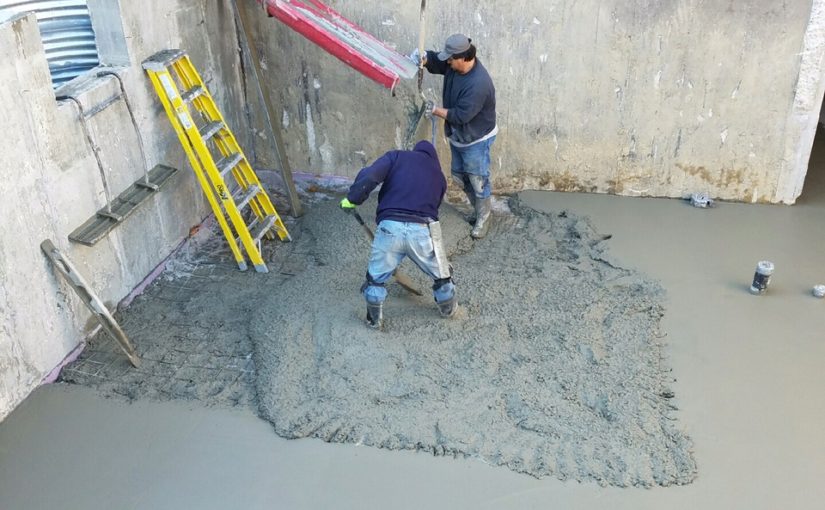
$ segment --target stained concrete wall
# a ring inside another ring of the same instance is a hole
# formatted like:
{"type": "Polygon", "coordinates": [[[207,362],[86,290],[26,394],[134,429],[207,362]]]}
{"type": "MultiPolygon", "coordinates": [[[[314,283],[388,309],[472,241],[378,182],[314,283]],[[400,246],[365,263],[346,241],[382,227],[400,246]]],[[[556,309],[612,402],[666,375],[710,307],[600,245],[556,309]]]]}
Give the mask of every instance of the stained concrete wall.
{"type": "MultiPolygon", "coordinates": [[[[472,37],[497,87],[499,135],[493,151],[494,185],[501,192],[528,188],[677,197],[704,190],[721,199],[761,202],[793,202],[801,190],[822,96],[822,0],[809,1],[605,0],[563,1],[504,0],[495,2],[427,2],[426,47],[439,48],[448,34],[460,31],[472,37]]],[[[289,157],[296,168],[318,173],[352,176],[365,162],[400,144],[414,93],[414,82],[403,83],[395,97],[272,19],[260,18],[255,25],[256,39],[264,55],[268,85],[282,105],[282,120],[289,157]]],[[[403,54],[417,46],[420,2],[402,1],[331,0],[328,4],[403,54]]],[[[441,79],[428,76],[424,83],[432,97],[440,97],[441,79]]],[[[444,162],[449,160],[449,150],[442,140],[438,148],[444,162]]],[[[426,126],[418,131],[419,137],[430,137],[426,126]]]]}
{"type": "MultiPolygon", "coordinates": [[[[1,420],[94,329],[94,322],[77,297],[48,264],[38,245],[48,237],[71,259],[104,301],[113,306],[132,290],[185,238],[190,228],[208,214],[208,208],[177,139],[139,63],[157,51],[168,48],[186,48],[242,144],[248,144],[241,66],[234,17],[229,2],[208,0],[150,1],[120,2],[120,13],[106,22],[121,23],[129,65],[120,71],[144,141],[149,168],[161,162],[181,169],[165,187],[93,248],[68,242],[67,235],[105,204],[102,181],[95,159],[78,120],[78,109],[71,101],[56,102],[35,18],[29,15],[0,25],[0,126],[4,141],[0,157],[0,181],[6,186],[0,205],[0,406],[1,420]]],[[[117,102],[89,120],[114,196],[144,174],[144,170],[136,134],[123,101],[117,102]]],[[[76,95],[87,110],[112,96],[119,86],[112,77],[74,84],[61,92],[76,95]]]]}
{"type": "MultiPolygon", "coordinates": [[[[822,64],[825,47],[825,0],[782,2],[759,0],[720,3],[703,0],[618,0],[552,1],[504,0],[497,2],[428,2],[426,46],[438,49],[446,35],[461,30],[472,37],[498,88],[500,134],[494,148],[494,183],[499,192],[530,188],[678,197],[694,191],[708,191],[715,197],[735,200],[792,203],[800,193],[823,93],[822,64]]],[[[66,236],[105,203],[94,155],[84,139],[73,103],[55,101],[35,21],[31,17],[0,25],[0,122],[5,144],[0,156],[0,176],[7,187],[0,214],[0,419],[92,331],[88,313],[48,266],[38,247],[43,238],[50,238],[73,259],[107,303],[116,304],[164,258],[208,211],[171,128],[140,66],[140,61],[161,48],[187,48],[243,146],[265,166],[277,167],[260,116],[261,108],[239,53],[236,27],[229,0],[191,0],[127,2],[105,1],[109,24],[119,2],[121,26],[105,32],[107,41],[123,32],[127,65],[123,75],[145,143],[149,166],[164,162],[182,170],[170,185],[94,248],[69,244],[66,236]],[[248,113],[237,106],[252,103],[248,113]]],[[[417,101],[414,82],[403,82],[393,96],[260,11],[252,27],[265,71],[265,86],[275,100],[290,160],[296,171],[349,176],[387,149],[399,146],[417,101]]],[[[401,1],[331,0],[328,4],[404,54],[417,45],[420,2],[401,1]]],[[[90,122],[115,194],[144,172],[136,138],[123,103],[116,103],[90,122]]],[[[117,83],[106,78],[73,87],[87,109],[113,94],[117,83]]],[[[429,97],[439,98],[441,79],[427,75],[424,85],[429,97]]],[[[445,164],[450,156],[443,138],[437,144],[445,164]]],[[[122,52],[113,52],[112,63],[124,64],[122,52]]],[[[418,137],[429,137],[427,125],[420,126],[418,137]]]]}

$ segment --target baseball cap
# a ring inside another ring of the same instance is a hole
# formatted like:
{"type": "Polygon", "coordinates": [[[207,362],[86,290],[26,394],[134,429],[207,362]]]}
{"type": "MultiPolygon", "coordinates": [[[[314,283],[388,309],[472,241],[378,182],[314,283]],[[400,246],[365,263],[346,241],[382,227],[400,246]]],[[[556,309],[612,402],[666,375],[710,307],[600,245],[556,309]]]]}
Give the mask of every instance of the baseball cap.
{"type": "Polygon", "coordinates": [[[437,57],[440,61],[444,61],[456,54],[462,53],[470,49],[471,39],[462,34],[453,34],[447,38],[444,50],[437,55],[437,57]]]}

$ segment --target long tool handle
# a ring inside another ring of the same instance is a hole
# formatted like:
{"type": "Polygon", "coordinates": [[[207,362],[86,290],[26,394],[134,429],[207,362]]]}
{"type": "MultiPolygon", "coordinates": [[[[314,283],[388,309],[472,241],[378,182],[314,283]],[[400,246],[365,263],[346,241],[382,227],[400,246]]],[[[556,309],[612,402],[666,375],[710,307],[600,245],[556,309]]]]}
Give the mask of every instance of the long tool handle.
{"type": "Polygon", "coordinates": [[[421,0],[420,14],[419,37],[418,45],[419,53],[419,66],[417,83],[419,94],[423,95],[422,87],[424,66],[423,62],[426,55],[424,47],[425,31],[425,20],[426,0],[421,0]]]}
{"type": "MultiPolygon", "coordinates": [[[[236,0],[234,4],[240,20],[243,50],[249,52],[249,58],[253,65],[254,79],[256,90],[264,105],[262,112],[264,116],[265,126],[274,143],[275,155],[279,168],[280,175],[286,189],[290,205],[290,211],[292,216],[297,218],[303,215],[303,206],[295,186],[292,169],[286,152],[280,127],[273,123],[273,119],[277,119],[275,112],[279,111],[268,88],[262,86],[261,78],[264,74],[261,68],[261,61],[255,41],[251,36],[251,25],[248,11],[246,6],[251,0],[236,0]]],[[[266,2],[260,2],[265,13],[267,11],[266,2]]]]}
{"type": "MultiPolygon", "coordinates": [[[[400,272],[396,269],[393,274],[398,284],[409,292],[419,296],[423,295],[414,285],[407,276],[400,272]]],[[[358,211],[353,210],[352,213],[356,220],[357,220],[367,233],[372,241],[374,238],[374,233],[365,222],[358,211]]]]}
{"type": "Polygon", "coordinates": [[[374,240],[374,234],[372,230],[366,224],[362,217],[358,211],[353,210],[352,213],[358,222],[364,229],[367,233],[370,239],[370,240],[374,240]]]}

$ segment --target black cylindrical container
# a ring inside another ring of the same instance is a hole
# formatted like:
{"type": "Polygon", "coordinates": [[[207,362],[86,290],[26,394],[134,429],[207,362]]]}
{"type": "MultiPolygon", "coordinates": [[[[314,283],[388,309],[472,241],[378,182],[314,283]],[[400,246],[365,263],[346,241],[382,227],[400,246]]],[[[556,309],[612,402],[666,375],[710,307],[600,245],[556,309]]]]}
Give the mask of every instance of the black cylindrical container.
{"type": "Polygon", "coordinates": [[[764,294],[766,291],[770,283],[771,276],[774,270],[774,264],[769,261],[759,261],[757,266],[750,289],[751,293],[756,294],[764,294]]]}

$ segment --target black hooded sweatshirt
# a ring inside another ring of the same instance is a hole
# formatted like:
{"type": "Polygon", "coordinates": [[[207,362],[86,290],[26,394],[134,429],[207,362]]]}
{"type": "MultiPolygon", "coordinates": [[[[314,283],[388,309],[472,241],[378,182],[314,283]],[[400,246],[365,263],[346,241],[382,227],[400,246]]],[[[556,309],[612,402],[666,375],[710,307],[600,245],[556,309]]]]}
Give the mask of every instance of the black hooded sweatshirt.
{"type": "Polygon", "coordinates": [[[383,183],[378,196],[379,201],[376,216],[376,223],[386,220],[405,222],[425,223],[438,220],[438,210],[445,194],[447,185],[434,147],[430,142],[422,140],[418,142],[412,151],[393,150],[386,153],[369,166],[362,169],[358,174],[347,195],[348,200],[355,204],[362,204],[377,186],[383,183]]]}

